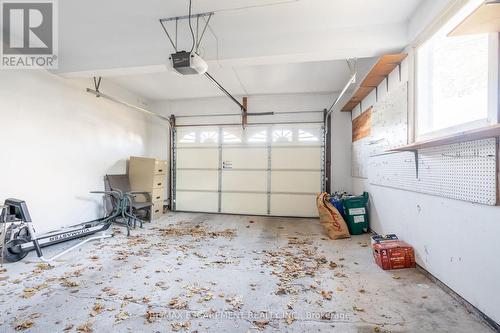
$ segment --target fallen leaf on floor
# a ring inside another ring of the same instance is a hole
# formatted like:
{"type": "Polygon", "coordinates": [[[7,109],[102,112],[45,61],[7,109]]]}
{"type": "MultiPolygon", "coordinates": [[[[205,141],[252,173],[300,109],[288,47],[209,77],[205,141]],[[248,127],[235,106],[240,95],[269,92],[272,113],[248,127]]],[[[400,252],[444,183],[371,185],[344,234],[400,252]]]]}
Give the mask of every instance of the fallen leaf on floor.
{"type": "Polygon", "coordinates": [[[264,330],[269,323],[269,320],[255,320],[257,321],[253,321],[254,326],[259,330],[264,330]]]}
{"type": "Polygon", "coordinates": [[[172,309],[187,309],[188,305],[188,302],[185,300],[178,297],[171,299],[169,303],[169,307],[172,309]]]}
{"type": "Polygon", "coordinates": [[[392,275],[392,278],[398,280],[400,279],[400,276],[396,275],[392,275]]]}
{"type": "Polygon", "coordinates": [[[355,306],[353,308],[354,311],[361,312],[365,312],[364,308],[359,307],[355,306]]]}
{"type": "Polygon", "coordinates": [[[34,324],[35,323],[31,320],[25,320],[15,325],[14,329],[17,331],[25,330],[31,328],[34,324]]]}
{"type": "Polygon", "coordinates": [[[106,287],[101,290],[106,293],[109,296],[113,296],[118,294],[119,293],[112,288],[110,287],[106,287]]]}
{"type": "Polygon", "coordinates": [[[73,324],[69,324],[62,330],[65,331],[70,331],[74,326],[73,324]]]}
{"type": "Polygon", "coordinates": [[[337,260],[341,261],[344,261],[346,259],[342,257],[337,260]]]}
{"type": "Polygon", "coordinates": [[[77,281],[73,281],[66,278],[62,278],[60,279],[60,283],[62,286],[69,287],[75,287],[79,286],[79,283],[77,281]]]}
{"type": "Polygon", "coordinates": [[[98,260],[99,258],[99,256],[95,255],[94,255],[89,258],[92,260],[98,260]]]}
{"type": "Polygon", "coordinates": [[[177,322],[171,323],[172,330],[174,331],[178,331],[182,329],[186,329],[186,330],[190,328],[190,324],[191,325],[189,321],[187,321],[183,323],[181,322],[177,322]]]}
{"type": "Polygon", "coordinates": [[[148,241],[144,238],[140,236],[129,236],[127,239],[127,244],[129,247],[133,247],[133,246],[141,244],[146,244],[147,242],[148,241]]]}
{"type": "Polygon", "coordinates": [[[159,319],[163,317],[163,314],[160,312],[156,312],[150,311],[148,310],[145,315],[146,319],[148,323],[152,323],[159,319]]]}
{"type": "Polygon", "coordinates": [[[90,323],[86,323],[81,325],[80,325],[76,327],[76,331],[78,332],[89,333],[93,332],[92,324],[90,323]]]}
{"type": "Polygon", "coordinates": [[[368,245],[368,243],[364,242],[363,243],[359,243],[361,247],[367,247],[368,245]]]}
{"type": "Polygon", "coordinates": [[[54,268],[56,266],[53,266],[47,263],[38,263],[36,266],[37,269],[44,270],[49,270],[54,268]]]}
{"type": "Polygon", "coordinates": [[[0,274],[6,273],[7,271],[7,269],[2,267],[0,269],[0,274]]]}
{"type": "Polygon", "coordinates": [[[34,288],[26,288],[23,290],[23,294],[22,297],[27,299],[28,298],[32,297],[38,290],[34,288]]]}
{"type": "Polygon", "coordinates": [[[326,320],[330,321],[332,318],[332,314],[330,312],[326,312],[322,314],[320,319],[322,320],[326,320]]]}
{"type": "Polygon", "coordinates": [[[243,303],[241,298],[237,296],[233,296],[233,297],[228,298],[227,297],[225,301],[231,305],[235,310],[241,309],[243,303]]]}
{"type": "Polygon", "coordinates": [[[150,298],[146,296],[144,296],[141,301],[144,303],[149,303],[150,302],[150,298]]]}
{"type": "Polygon", "coordinates": [[[207,256],[199,252],[194,252],[194,256],[195,255],[200,258],[205,259],[203,258],[207,258],[207,256]]]}
{"type": "Polygon", "coordinates": [[[424,295],[422,296],[421,297],[421,298],[426,299],[429,297],[425,295],[424,295]]]}
{"type": "Polygon", "coordinates": [[[327,291],[323,290],[322,292],[321,290],[321,294],[323,297],[324,298],[328,300],[331,300],[332,298],[332,293],[331,291],[327,291]]]}
{"type": "Polygon", "coordinates": [[[329,265],[330,269],[334,269],[338,267],[338,266],[335,262],[331,261],[329,265]]]}
{"type": "Polygon", "coordinates": [[[339,272],[336,272],[334,276],[336,277],[343,278],[347,277],[347,275],[343,273],[339,272]]]}
{"type": "Polygon", "coordinates": [[[198,301],[198,303],[206,302],[212,300],[213,296],[213,294],[211,293],[207,293],[207,294],[201,297],[198,301]]]}
{"type": "Polygon", "coordinates": [[[78,277],[82,275],[84,270],[85,269],[80,269],[75,271],[71,273],[69,274],[74,277],[78,277]]]}
{"type": "Polygon", "coordinates": [[[90,316],[94,317],[100,314],[104,309],[104,307],[99,303],[95,303],[93,307],[91,313],[90,311],[90,316]]]}
{"type": "Polygon", "coordinates": [[[190,236],[198,239],[215,238],[226,238],[233,239],[236,235],[236,229],[227,229],[220,231],[210,231],[206,229],[206,227],[200,224],[193,227],[189,226],[184,226],[180,225],[174,226],[170,226],[166,228],[160,228],[159,231],[163,237],[173,236],[180,237],[190,236]]]}
{"type": "Polygon", "coordinates": [[[287,314],[285,320],[285,322],[289,325],[291,325],[295,320],[294,316],[291,314],[287,314]]]}
{"type": "Polygon", "coordinates": [[[359,289],[358,292],[360,293],[364,293],[367,291],[363,289],[359,289]]]}
{"type": "Polygon", "coordinates": [[[129,313],[128,313],[124,311],[120,311],[116,316],[115,314],[115,323],[117,323],[127,319],[130,317],[129,313]]]}
{"type": "Polygon", "coordinates": [[[381,330],[380,327],[376,326],[375,328],[374,326],[374,332],[378,333],[382,331],[381,330]]]}

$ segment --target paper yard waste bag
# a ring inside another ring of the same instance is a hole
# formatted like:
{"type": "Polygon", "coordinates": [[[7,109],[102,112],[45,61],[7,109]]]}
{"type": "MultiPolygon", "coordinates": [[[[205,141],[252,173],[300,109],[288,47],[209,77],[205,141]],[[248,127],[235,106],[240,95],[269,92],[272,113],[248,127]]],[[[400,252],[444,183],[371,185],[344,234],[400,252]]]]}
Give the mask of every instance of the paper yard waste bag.
{"type": "Polygon", "coordinates": [[[320,221],[330,239],[336,239],[349,238],[350,236],[346,223],[341,215],[338,211],[329,201],[327,193],[322,193],[317,196],[317,205],[320,221]]]}

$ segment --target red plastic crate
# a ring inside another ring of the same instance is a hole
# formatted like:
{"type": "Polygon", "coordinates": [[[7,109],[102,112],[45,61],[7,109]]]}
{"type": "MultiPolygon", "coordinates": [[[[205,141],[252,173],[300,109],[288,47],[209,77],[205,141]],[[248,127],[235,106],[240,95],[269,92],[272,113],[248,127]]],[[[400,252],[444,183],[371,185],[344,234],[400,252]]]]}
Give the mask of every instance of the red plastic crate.
{"type": "Polygon", "coordinates": [[[399,241],[389,241],[378,243],[373,244],[372,248],[375,261],[383,270],[387,270],[407,268],[415,268],[415,258],[414,251],[412,247],[406,243],[398,240],[399,241]]]}

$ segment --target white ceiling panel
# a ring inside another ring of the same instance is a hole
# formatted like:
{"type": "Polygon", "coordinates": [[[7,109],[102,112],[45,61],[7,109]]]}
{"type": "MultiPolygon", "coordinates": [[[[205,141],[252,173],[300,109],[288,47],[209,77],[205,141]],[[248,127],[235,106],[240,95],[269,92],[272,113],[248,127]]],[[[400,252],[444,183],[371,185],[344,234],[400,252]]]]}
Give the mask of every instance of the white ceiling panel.
{"type": "MultiPolygon", "coordinates": [[[[295,61],[330,60],[356,56],[361,57],[373,56],[389,50],[401,49],[407,42],[407,21],[421,0],[205,0],[193,0],[193,13],[216,11],[211,21],[211,27],[217,39],[208,31],[201,52],[207,60],[257,59],[262,63],[265,58],[286,57],[288,63],[295,56],[295,61]]],[[[83,72],[132,67],[163,65],[172,49],[158,21],[161,18],[187,14],[187,0],[147,0],[143,1],[129,0],[73,0],[59,2],[60,26],[59,30],[60,48],[60,73],[83,72]]],[[[179,48],[187,48],[192,44],[186,21],[180,21],[179,48]]]]}
{"type": "MultiPolygon", "coordinates": [[[[222,96],[223,94],[210,80],[203,75],[182,76],[172,71],[166,71],[161,72],[141,75],[123,76],[107,79],[150,100],[180,99],[209,97],[216,96],[222,96]]],[[[231,69],[212,69],[210,74],[234,95],[245,95],[245,91],[243,90],[234,73],[231,69]]]]}
{"type": "MultiPolygon", "coordinates": [[[[408,43],[408,21],[422,0],[193,0],[193,13],[215,12],[199,53],[209,64],[209,72],[233,95],[247,95],[334,92],[342,89],[349,76],[345,58],[359,58],[359,72],[362,77],[378,55],[401,51],[408,43]]],[[[56,72],[63,76],[89,79],[93,76],[102,76],[152,101],[220,96],[224,94],[204,76],[180,76],[166,69],[168,56],[173,50],[159,23],[159,18],[187,15],[188,0],[73,0],[59,2],[60,67],[56,72]]],[[[186,19],[179,24],[179,49],[189,49],[192,44],[186,19]]],[[[173,23],[169,27],[173,33],[173,23]]]]}
{"type": "MultiPolygon", "coordinates": [[[[251,95],[274,94],[333,92],[341,91],[351,74],[345,60],[336,61],[297,63],[260,66],[251,66],[234,68],[210,68],[209,72],[230,92],[235,95],[251,95]]],[[[168,100],[222,96],[223,94],[213,83],[204,76],[182,76],[170,71],[140,75],[122,76],[110,78],[110,80],[151,100],[168,100]]],[[[360,77],[365,75],[376,59],[358,59],[357,70],[360,77]]]]}
{"type": "MultiPolygon", "coordinates": [[[[341,60],[339,61],[315,62],[284,64],[264,66],[246,67],[236,68],[235,70],[248,94],[252,95],[261,94],[309,93],[328,92],[338,91],[342,90],[350,75],[346,61],[341,60]]],[[[358,61],[358,71],[364,74],[373,62],[373,59],[363,59],[358,61]]]]}

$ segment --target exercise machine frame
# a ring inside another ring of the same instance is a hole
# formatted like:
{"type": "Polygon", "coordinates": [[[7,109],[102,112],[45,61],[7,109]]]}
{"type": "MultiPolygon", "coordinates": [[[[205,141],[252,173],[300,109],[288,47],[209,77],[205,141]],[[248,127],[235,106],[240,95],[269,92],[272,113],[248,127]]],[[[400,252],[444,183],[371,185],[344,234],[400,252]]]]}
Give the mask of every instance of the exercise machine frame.
{"type": "Polygon", "coordinates": [[[79,247],[88,242],[108,238],[114,236],[111,234],[105,234],[105,232],[117,218],[122,217],[122,194],[115,191],[94,191],[93,193],[108,195],[118,201],[117,208],[105,217],[52,231],[39,235],[35,232],[29,212],[25,201],[17,199],[6,199],[0,215],[0,223],[10,223],[4,235],[4,243],[2,249],[2,259],[11,262],[22,260],[30,251],[35,250],[39,258],[44,262],[50,262],[79,247]],[[52,245],[67,241],[92,235],[102,231],[102,235],[90,237],[48,259],[43,256],[42,248],[52,245]]]}

